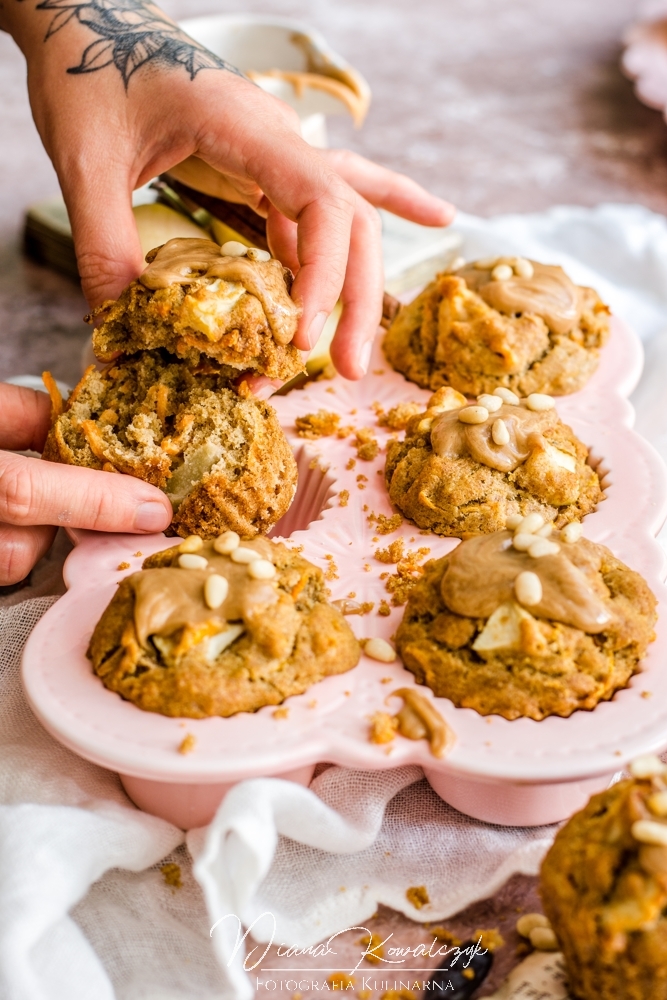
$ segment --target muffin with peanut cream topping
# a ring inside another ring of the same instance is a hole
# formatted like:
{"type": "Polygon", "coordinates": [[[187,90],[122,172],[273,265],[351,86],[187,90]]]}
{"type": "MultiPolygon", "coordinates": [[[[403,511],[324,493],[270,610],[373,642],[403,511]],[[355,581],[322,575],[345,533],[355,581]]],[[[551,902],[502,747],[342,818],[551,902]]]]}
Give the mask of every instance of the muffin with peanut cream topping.
{"type": "Polygon", "coordinates": [[[511,530],[464,540],[451,554],[426,564],[424,574],[411,591],[395,643],[406,667],[438,696],[449,698],[457,707],[472,708],[483,715],[497,714],[509,719],[524,717],[540,720],[550,715],[568,716],[577,709],[591,709],[625,687],[654,636],[656,600],[642,577],[623,564],[605,547],[580,537],[581,526],[573,521],[560,532],[539,533],[548,527],[537,513],[512,520],[511,530]]]}
{"type": "Polygon", "coordinates": [[[564,954],[570,993],[579,1000],[667,1000],[667,775],[664,764],[656,757],[642,757],[630,766],[631,777],[592,797],[585,808],[573,816],[559,832],[541,867],[541,892],[544,908],[564,954]]]}
{"type": "Polygon", "coordinates": [[[513,257],[501,257],[460,266],[456,271],[441,273],[413,302],[401,308],[384,338],[384,352],[392,366],[418,385],[435,390],[445,385],[474,397],[503,386],[524,397],[532,393],[567,394],[582,388],[598,366],[599,350],[609,336],[609,310],[594,290],[574,284],[560,267],[513,257]]]}
{"type": "Polygon", "coordinates": [[[504,388],[480,396],[475,404],[469,406],[464,396],[450,388],[441,388],[432,396],[426,411],[409,419],[404,440],[388,444],[385,477],[391,501],[418,526],[444,535],[463,536],[496,531],[504,528],[509,517],[536,512],[558,528],[591,512],[603,496],[597,472],[588,464],[588,450],[559,418],[552,397],[535,393],[523,400],[504,388]]]}

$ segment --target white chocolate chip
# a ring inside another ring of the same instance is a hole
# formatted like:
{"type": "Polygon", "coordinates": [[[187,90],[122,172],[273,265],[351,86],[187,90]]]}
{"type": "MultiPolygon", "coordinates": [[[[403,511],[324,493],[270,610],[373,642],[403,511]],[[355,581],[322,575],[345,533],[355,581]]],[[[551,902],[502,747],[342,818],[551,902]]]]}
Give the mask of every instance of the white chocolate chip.
{"type": "Polygon", "coordinates": [[[188,553],[179,555],[178,564],[181,568],[195,570],[199,570],[206,569],[208,565],[208,561],[205,557],[188,553]]]}
{"type": "Polygon", "coordinates": [[[550,928],[551,925],[547,917],[539,913],[529,913],[522,916],[517,920],[516,925],[517,933],[521,936],[528,939],[532,931],[537,927],[550,928]]]}
{"type": "Polygon", "coordinates": [[[564,469],[572,473],[576,472],[577,466],[577,460],[575,455],[570,454],[555,447],[546,440],[543,440],[544,452],[545,457],[550,464],[555,467],[564,469]]]}
{"type": "Polygon", "coordinates": [[[537,512],[532,512],[524,517],[517,528],[517,533],[525,533],[534,534],[545,524],[543,517],[537,512]]]}
{"type": "Polygon", "coordinates": [[[512,278],[514,273],[512,267],[507,264],[502,263],[495,266],[491,272],[491,276],[494,281],[504,281],[512,278]]]}
{"type": "Polygon", "coordinates": [[[396,653],[393,647],[386,640],[376,637],[367,640],[364,645],[364,653],[371,658],[379,661],[389,663],[395,661],[396,657],[396,653]]]}
{"type": "Polygon", "coordinates": [[[240,536],[234,531],[228,530],[216,538],[213,543],[214,550],[219,554],[228,555],[240,546],[240,536]]]}
{"type": "Polygon", "coordinates": [[[209,662],[213,663],[221,653],[237,639],[245,630],[245,626],[242,624],[228,624],[226,628],[221,632],[211,636],[208,640],[206,651],[206,658],[209,662]]]}
{"type": "Polygon", "coordinates": [[[509,405],[520,405],[520,398],[512,391],[504,387],[497,387],[493,392],[493,396],[497,396],[504,402],[509,405]]]}
{"type": "Polygon", "coordinates": [[[647,754],[634,759],[629,766],[630,774],[637,779],[644,779],[664,774],[666,769],[664,764],[657,755],[647,754]]]}
{"type": "Polygon", "coordinates": [[[553,530],[553,522],[548,522],[541,527],[534,534],[540,537],[548,538],[552,534],[553,530]]]}
{"type": "Polygon", "coordinates": [[[667,817],[667,791],[663,791],[652,794],[647,800],[647,805],[650,811],[655,815],[662,818],[667,817]]]}
{"type": "Polygon", "coordinates": [[[456,256],[450,263],[447,269],[449,272],[453,272],[459,270],[464,267],[466,262],[464,257],[460,256],[456,256]]]}
{"type": "Polygon", "coordinates": [[[494,267],[498,259],[497,257],[491,257],[489,258],[483,258],[478,260],[474,262],[473,267],[479,270],[485,270],[490,269],[494,267]]]}
{"type": "Polygon", "coordinates": [[[506,528],[511,531],[515,531],[523,519],[523,515],[519,514],[512,514],[507,517],[506,522],[506,528]]]}
{"type": "Polygon", "coordinates": [[[582,537],[583,529],[581,522],[573,521],[564,527],[561,532],[561,539],[566,543],[571,544],[577,542],[582,537]]]}
{"type": "Polygon", "coordinates": [[[229,585],[226,578],[214,573],[207,577],[204,586],[204,596],[206,605],[213,610],[217,609],[225,602],[229,589],[229,585]]]}
{"type": "Polygon", "coordinates": [[[458,420],[466,424],[479,424],[483,423],[488,419],[489,413],[487,409],[483,406],[471,405],[460,410],[458,414],[458,420]]]}
{"type": "Polygon", "coordinates": [[[497,608],[486,622],[482,630],[475,639],[472,645],[472,649],[482,654],[502,650],[521,649],[522,623],[534,621],[530,613],[513,601],[508,601],[497,608]]]}
{"type": "Polygon", "coordinates": [[[251,247],[247,251],[247,257],[253,261],[266,262],[271,259],[271,255],[267,250],[251,247]]]}
{"type": "Polygon", "coordinates": [[[528,409],[536,412],[547,411],[553,409],[555,405],[553,397],[549,395],[541,393],[532,393],[525,399],[525,404],[528,409]]]}
{"type": "Polygon", "coordinates": [[[534,948],[541,951],[559,951],[559,946],[558,941],[554,932],[550,927],[535,927],[529,935],[529,939],[534,948]]]}
{"type": "Polygon", "coordinates": [[[274,578],[276,574],[276,569],[271,561],[260,558],[254,560],[248,564],[248,573],[253,579],[262,580],[266,580],[274,578]]]}
{"type": "Polygon", "coordinates": [[[240,257],[246,256],[248,249],[245,245],[237,241],[227,241],[221,246],[220,251],[223,256],[240,257]]]}
{"type": "Polygon", "coordinates": [[[200,550],[203,545],[203,541],[201,537],[197,535],[190,535],[181,542],[179,546],[179,553],[194,553],[200,550]]]}
{"type": "Polygon", "coordinates": [[[254,561],[262,559],[261,553],[246,547],[239,546],[232,551],[230,555],[233,562],[240,564],[249,564],[254,561]]]}
{"type": "Polygon", "coordinates": [[[631,833],[634,839],[640,843],[658,846],[667,846],[667,824],[663,824],[652,820],[639,820],[634,822],[631,828],[631,833]]]}
{"type": "Polygon", "coordinates": [[[499,446],[503,446],[508,444],[510,440],[510,435],[504,420],[499,418],[494,421],[492,428],[492,438],[495,444],[499,446]]]}
{"type": "Polygon", "coordinates": [[[534,540],[527,550],[530,557],[537,559],[545,556],[557,554],[560,550],[560,545],[545,538],[533,536],[534,540]]]}
{"type": "Polygon", "coordinates": [[[514,549],[518,551],[528,551],[529,547],[535,542],[536,536],[531,533],[524,533],[520,531],[517,531],[514,536],[512,542],[514,549]]]}
{"type": "Polygon", "coordinates": [[[534,273],[534,269],[532,263],[528,260],[524,258],[517,258],[513,264],[514,273],[520,278],[529,279],[533,277],[534,273]]]}
{"type": "Polygon", "coordinates": [[[499,397],[486,393],[477,396],[477,402],[484,407],[490,412],[495,412],[501,408],[504,402],[499,397]]]}
{"type": "Polygon", "coordinates": [[[426,433],[430,431],[433,423],[433,418],[427,417],[420,421],[417,428],[420,433],[426,433]]]}
{"type": "Polygon", "coordinates": [[[515,578],[514,585],[514,590],[516,597],[520,604],[530,607],[539,604],[542,599],[542,585],[539,577],[534,573],[530,571],[523,571],[515,578]]]}

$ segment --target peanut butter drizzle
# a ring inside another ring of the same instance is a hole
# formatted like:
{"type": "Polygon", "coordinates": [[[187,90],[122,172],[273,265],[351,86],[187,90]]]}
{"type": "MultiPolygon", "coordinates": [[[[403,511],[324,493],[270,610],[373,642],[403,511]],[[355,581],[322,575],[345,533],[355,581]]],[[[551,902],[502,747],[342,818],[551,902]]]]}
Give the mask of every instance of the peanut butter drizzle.
{"type": "Polygon", "coordinates": [[[557,554],[534,558],[511,547],[512,535],[508,532],[498,532],[490,535],[479,536],[462,542],[450,555],[441,583],[441,595],[446,606],[455,613],[473,618],[489,618],[500,605],[514,599],[513,583],[520,572],[530,571],[538,575],[542,585],[543,596],[539,604],[528,609],[533,616],[564,623],[591,634],[601,633],[612,618],[605,601],[610,595],[599,574],[601,561],[593,546],[584,539],[572,544],[563,543],[557,554]]]}
{"type": "Polygon", "coordinates": [[[411,688],[402,688],[392,692],[391,697],[399,697],[403,699],[404,705],[397,715],[398,725],[398,731],[406,738],[416,740],[424,738],[428,739],[431,752],[435,757],[442,758],[452,747],[456,739],[454,733],[430,700],[419,692],[411,688]]]}
{"type": "Polygon", "coordinates": [[[478,269],[469,266],[456,273],[466,281],[468,287],[480,295],[488,305],[504,314],[530,313],[541,317],[553,333],[564,335],[577,326],[581,317],[581,291],[559,266],[547,265],[531,261],[534,272],[532,278],[522,278],[515,275],[507,280],[496,281],[491,279],[491,269],[478,269]]]}
{"type": "Polygon", "coordinates": [[[252,80],[260,85],[262,77],[267,77],[283,80],[291,85],[297,98],[302,99],[307,88],[311,88],[326,93],[330,96],[341,101],[350,114],[356,126],[360,128],[368,109],[368,100],[363,96],[359,96],[349,85],[331,77],[314,72],[274,69],[262,71],[247,71],[246,75],[252,80]]]}
{"type": "Polygon", "coordinates": [[[296,332],[300,309],[288,294],[284,278],[284,270],[280,262],[274,258],[268,261],[253,261],[246,257],[233,257],[221,255],[220,247],[212,241],[192,238],[173,238],[159,248],[139,279],[144,286],[152,290],[168,287],[173,284],[190,284],[196,281],[221,279],[230,282],[240,282],[246,290],[260,301],[275,341],[282,345],[288,344],[296,332]]]}
{"type": "Polygon", "coordinates": [[[521,406],[503,404],[499,410],[489,414],[489,419],[482,424],[464,424],[458,420],[460,409],[444,412],[434,420],[431,431],[431,442],[434,452],[442,458],[456,459],[469,456],[478,462],[503,473],[514,471],[527,459],[534,449],[543,443],[543,432],[559,424],[559,418],[555,409],[536,412],[521,406]],[[509,442],[505,445],[495,445],[492,436],[492,429],[495,419],[503,419],[509,435],[509,442]]]}
{"type": "MultiPolygon", "coordinates": [[[[197,570],[181,568],[177,565],[143,570],[129,577],[135,596],[134,619],[138,641],[145,647],[150,635],[170,636],[183,626],[212,622],[224,627],[226,622],[245,622],[263,608],[274,604],[278,599],[278,593],[272,581],[255,580],[250,577],[247,564],[235,564],[229,556],[217,554],[211,542],[206,542],[197,554],[207,558],[210,569],[197,570]],[[220,608],[213,610],[206,605],[204,598],[204,582],[212,571],[228,579],[229,593],[220,608]]],[[[271,559],[271,545],[266,539],[258,538],[241,544],[260,553],[264,558],[271,559]]]]}

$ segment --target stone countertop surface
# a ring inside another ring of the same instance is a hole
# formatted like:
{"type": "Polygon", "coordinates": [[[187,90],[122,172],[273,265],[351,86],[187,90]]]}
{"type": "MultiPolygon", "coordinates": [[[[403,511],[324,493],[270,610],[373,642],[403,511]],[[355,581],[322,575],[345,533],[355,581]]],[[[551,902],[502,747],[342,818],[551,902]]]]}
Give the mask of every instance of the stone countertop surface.
{"type": "MultiPolygon", "coordinates": [[[[556,203],[592,205],[602,201],[639,202],[656,211],[667,212],[667,129],[659,113],[641,106],[619,68],[622,32],[638,13],[636,0],[559,0],[410,0],[365,0],[361,8],[356,0],[272,0],[244,0],[242,10],[299,18],[320,29],[329,42],[367,77],[373,92],[372,108],[363,129],[357,133],[345,119],[330,120],[330,145],[348,147],[387,166],[406,173],[466,211],[483,215],[544,209],[556,203]]],[[[57,180],[31,120],[22,57],[10,37],[0,34],[1,131],[12,139],[0,146],[0,378],[51,370],[56,377],[72,384],[77,380],[89,331],[82,321],[86,305],[76,284],[24,259],[19,250],[24,207],[58,192],[57,180]]],[[[495,972],[481,995],[487,994],[514,962],[518,940],[512,930],[517,913],[537,906],[535,879],[516,877],[492,900],[482,902],[445,924],[461,936],[479,926],[502,928],[508,944],[498,953],[495,972]]],[[[430,939],[424,927],[383,909],[371,923],[374,932],[406,946],[430,939]]],[[[230,0],[165,0],[164,9],[176,18],[241,9],[230,0]]],[[[62,539],[48,566],[36,575],[40,593],[68,546],[62,539]]],[[[341,963],[359,953],[354,935],[341,946],[341,963]]],[[[379,982],[386,978],[364,963],[364,972],[379,982]]]]}

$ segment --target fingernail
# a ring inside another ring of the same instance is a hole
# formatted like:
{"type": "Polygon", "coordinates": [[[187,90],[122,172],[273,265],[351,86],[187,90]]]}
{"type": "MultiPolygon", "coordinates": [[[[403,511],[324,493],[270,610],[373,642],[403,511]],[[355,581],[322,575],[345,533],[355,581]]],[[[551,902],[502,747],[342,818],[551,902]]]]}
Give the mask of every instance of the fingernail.
{"type": "Polygon", "coordinates": [[[137,531],[150,532],[156,532],[164,530],[169,522],[168,514],[164,506],[158,502],[146,502],[141,504],[136,508],[134,522],[134,526],[137,531]]]}
{"type": "Polygon", "coordinates": [[[327,312],[319,312],[311,322],[307,333],[307,337],[309,346],[309,350],[312,350],[318,341],[321,335],[328,317],[327,312]]]}
{"type": "Polygon", "coordinates": [[[285,383],[279,380],[267,380],[267,382],[258,386],[252,386],[252,392],[256,399],[266,401],[285,383]]]}
{"type": "Polygon", "coordinates": [[[368,341],[361,349],[358,360],[359,365],[365,375],[367,373],[371,355],[372,347],[372,341],[368,341]]]}

